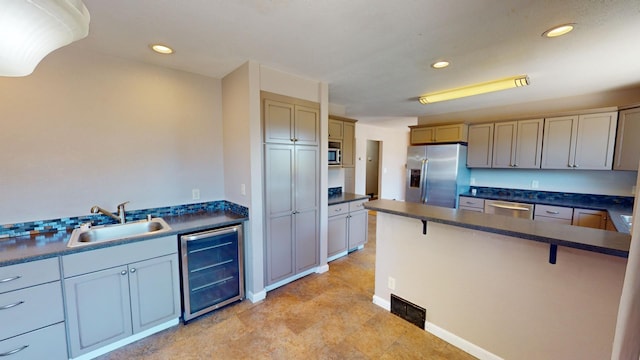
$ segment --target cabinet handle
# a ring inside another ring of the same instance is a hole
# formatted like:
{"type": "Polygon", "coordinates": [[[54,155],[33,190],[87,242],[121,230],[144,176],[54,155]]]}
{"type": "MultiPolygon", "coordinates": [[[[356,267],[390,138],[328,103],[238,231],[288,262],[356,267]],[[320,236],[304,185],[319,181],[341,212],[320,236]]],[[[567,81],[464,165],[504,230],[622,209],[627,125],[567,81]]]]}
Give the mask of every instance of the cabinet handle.
{"type": "Polygon", "coordinates": [[[4,283],[19,279],[22,277],[20,276],[16,276],[8,278],[7,278],[0,280],[0,283],[4,283]]]}
{"type": "Polygon", "coordinates": [[[550,214],[554,214],[555,215],[559,214],[559,211],[552,211],[546,210],[546,213],[550,214]]]}
{"type": "Polygon", "coordinates": [[[125,270],[123,270],[119,273],[124,276],[125,275],[127,275],[127,271],[125,270]]]}
{"type": "Polygon", "coordinates": [[[30,345],[25,345],[23,346],[10,351],[4,353],[0,353],[0,357],[3,357],[12,355],[17,353],[27,348],[30,345]]]}
{"type": "Polygon", "coordinates": [[[473,205],[475,203],[471,201],[466,201],[466,205],[467,204],[473,205]]]}
{"type": "Polygon", "coordinates": [[[333,212],[341,212],[342,210],[342,208],[338,208],[333,210],[335,211],[333,212]]]}
{"type": "Polygon", "coordinates": [[[136,268],[134,268],[130,269],[131,274],[132,273],[135,273],[136,272],[136,268]]]}
{"type": "Polygon", "coordinates": [[[0,310],[4,310],[9,309],[15,307],[24,303],[24,301],[20,301],[15,303],[6,305],[0,307],[0,310]]]}

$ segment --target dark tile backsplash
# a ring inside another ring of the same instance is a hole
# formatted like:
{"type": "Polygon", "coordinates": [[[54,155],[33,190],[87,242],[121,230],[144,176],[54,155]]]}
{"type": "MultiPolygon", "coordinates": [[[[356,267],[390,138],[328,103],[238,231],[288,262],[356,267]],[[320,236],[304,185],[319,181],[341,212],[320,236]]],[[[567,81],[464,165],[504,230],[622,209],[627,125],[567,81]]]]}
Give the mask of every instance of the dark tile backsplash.
{"type": "MultiPolygon", "coordinates": [[[[73,229],[77,227],[82,223],[91,222],[93,226],[100,225],[112,224],[116,222],[109,217],[101,214],[93,214],[91,215],[44,220],[11,224],[0,225],[0,238],[65,231],[73,229]]],[[[209,211],[228,211],[248,217],[248,208],[225,200],[211,202],[181,205],[147,209],[126,211],[126,217],[128,221],[133,221],[145,219],[149,214],[153,217],[158,217],[174,215],[181,215],[209,211]]]]}
{"type": "Polygon", "coordinates": [[[328,189],[328,195],[329,197],[336,196],[342,194],[342,187],[334,187],[328,189]]]}

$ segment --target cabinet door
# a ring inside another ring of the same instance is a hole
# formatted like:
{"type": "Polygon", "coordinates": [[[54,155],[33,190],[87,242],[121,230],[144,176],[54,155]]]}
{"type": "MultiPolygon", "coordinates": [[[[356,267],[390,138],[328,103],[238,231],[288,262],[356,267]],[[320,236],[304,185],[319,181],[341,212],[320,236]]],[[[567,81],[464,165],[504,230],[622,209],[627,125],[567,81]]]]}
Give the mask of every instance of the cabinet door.
{"type": "Polygon", "coordinates": [[[516,134],[517,136],[517,122],[513,121],[512,122],[496,123],[494,132],[493,155],[493,159],[492,168],[510,168],[515,166],[516,134]]]}
{"type": "Polygon", "coordinates": [[[295,105],[294,140],[296,144],[303,145],[319,145],[319,124],[320,120],[319,115],[319,110],[314,108],[299,105],[295,105]]]}
{"type": "Polygon", "coordinates": [[[574,148],[575,150],[576,137],[575,137],[577,126],[578,116],[567,116],[569,117],[546,118],[544,121],[544,130],[542,156],[542,168],[549,169],[572,169],[573,167],[575,156],[574,148]]]}
{"type": "Polygon", "coordinates": [[[577,208],[573,210],[573,218],[572,225],[574,225],[599,229],[605,229],[607,220],[607,212],[603,211],[586,209],[579,209],[577,208]]]}
{"type": "Polygon", "coordinates": [[[344,122],[344,129],[343,133],[344,135],[342,145],[342,167],[354,167],[355,163],[355,123],[348,122],[344,122]]]}
{"type": "Polygon", "coordinates": [[[410,141],[411,145],[417,145],[422,144],[431,143],[435,141],[435,127],[422,127],[418,128],[412,128],[410,132],[410,141]]]}
{"type": "Polygon", "coordinates": [[[178,256],[174,254],[135,263],[128,266],[130,287],[132,320],[133,332],[137,333],[170,320],[178,318],[180,314],[180,292],[178,272],[178,256]]]}
{"type": "Polygon", "coordinates": [[[622,170],[637,171],[640,160],[640,135],[640,108],[635,108],[622,111],[619,113],[619,117],[617,131],[617,137],[615,145],[615,154],[613,170],[622,170]]]}
{"type": "Polygon", "coordinates": [[[67,319],[71,357],[76,357],[82,354],[99,348],[105,345],[132,335],[131,314],[128,278],[128,269],[126,265],[65,279],[65,287],[67,319]]]}
{"type": "Polygon", "coordinates": [[[434,138],[435,142],[467,142],[467,125],[463,124],[454,124],[452,125],[444,125],[435,127],[435,134],[434,138]]]}
{"type": "Polygon", "coordinates": [[[349,233],[348,239],[349,243],[348,249],[353,249],[361,245],[365,244],[367,240],[368,230],[368,211],[359,211],[350,213],[349,218],[349,225],[348,229],[349,233]]]}
{"type": "Polygon", "coordinates": [[[531,169],[536,168],[540,168],[541,162],[543,129],[544,119],[533,119],[531,120],[521,120],[517,122],[517,128],[514,167],[531,169]]]}
{"type": "Polygon", "coordinates": [[[585,115],[580,115],[577,130],[577,135],[574,167],[578,169],[589,170],[612,170],[613,155],[617,117],[617,112],[604,113],[585,115]]]}
{"type": "Polygon", "coordinates": [[[267,99],[264,99],[264,141],[268,143],[280,143],[289,144],[293,143],[294,135],[294,105],[267,99]]]}
{"type": "Polygon", "coordinates": [[[267,216],[280,216],[293,213],[293,174],[294,152],[294,146],[266,144],[265,149],[265,187],[266,207],[267,216]]]}
{"type": "Polygon", "coordinates": [[[298,211],[294,214],[295,224],[295,262],[296,274],[318,265],[319,263],[319,230],[318,211],[315,209],[308,209],[310,210],[298,211]]]}
{"type": "Polygon", "coordinates": [[[347,218],[348,214],[346,213],[342,215],[334,216],[328,218],[328,241],[327,256],[330,257],[348,250],[347,237],[347,218]]]}
{"type": "Polygon", "coordinates": [[[267,285],[273,284],[280,280],[282,280],[295,274],[294,253],[293,213],[279,216],[271,216],[267,221],[266,228],[266,232],[267,239],[266,243],[267,261],[266,265],[267,285]]]}
{"type": "Polygon", "coordinates": [[[319,152],[317,147],[301,146],[295,146],[295,153],[294,181],[295,187],[295,211],[313,210],[317,210],[319,198],[319,152]]]}
{"type": "Polygon", "coordinates": [[[343,134],[344,127],[343,125],[343,121],[339,120],[335,120],[329,119],[328,126],[328,138],[331,139],[343,139],[344,135],[343,134]]]}
{"type": "Polygon", "coordinates": [[[468,135],[468,144],[467,167],[484,168],[490,168],[492,164],[493,146],[494,124],[481,124],[469,126],[468,135]]]}

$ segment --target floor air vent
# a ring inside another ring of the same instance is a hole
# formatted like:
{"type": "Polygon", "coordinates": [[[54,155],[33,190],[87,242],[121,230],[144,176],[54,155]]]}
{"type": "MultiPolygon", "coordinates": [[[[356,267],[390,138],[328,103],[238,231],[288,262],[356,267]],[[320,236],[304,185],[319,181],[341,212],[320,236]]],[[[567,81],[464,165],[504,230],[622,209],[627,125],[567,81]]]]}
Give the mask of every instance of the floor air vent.
{"type": "Polygon", "coordinates": [[[392,313],[419,327],[419,328],[424,329],[425,325],[426,315],[426,309],[423,308],[397,296],[391,293],[391,313],[392,313]]]}

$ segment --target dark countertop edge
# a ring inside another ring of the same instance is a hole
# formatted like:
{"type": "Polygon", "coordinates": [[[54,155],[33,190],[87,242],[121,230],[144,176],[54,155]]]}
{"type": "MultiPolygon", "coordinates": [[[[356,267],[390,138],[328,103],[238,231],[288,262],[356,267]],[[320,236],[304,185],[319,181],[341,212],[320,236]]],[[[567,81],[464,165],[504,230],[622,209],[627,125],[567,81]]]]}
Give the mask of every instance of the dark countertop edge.
{"type": "Polygon", "coordinates": [[[369,199],[369,195],[365,195],[350,193],[341,193],[340,195],[330,196],[328,198],[328,205],[334,205],[348,202],[360,200],[369,199]]]}
{"type": "Polygon", "coordinates": [[[427,205],[408,203],[390,200],[375,200],[364,204],[367,209],[391,214],[465,228],[521,238],[528,240],[600,253],[624,258],[628,257],[631,237],[627,234],[616,232],[545,222],[536,222],[532,220],[512,218],[498,215],[479,213],[469,211],[435,207],[427,205]],[[493,217],[495,225],[489,225],[488,217],[493,217]]]}
{"type": "MultiPolygon", "coordinates": [[[[172,227],[170,231],[152,235],[118,240],[71,248],[66,246],[72,232],[67,232],[66,235],[60,235],[61,239],[46,245],[42,247],[31,245],[32,249],[31,254],[17,254],[13,257],[8,254],[3,252],[12,250],[4,250],[0,252],[0,267],[76,253],[148,240],[160,237],[172,236],[242,223],[250,219],[249,217],[228,211],[216,211],[210,212],[161,217],[172,227]]],[[[31,237],[25,236],[14,240],[18,242],[26,243],[30,242],[31,237]]],[[[0,239],[0,244],[11,239],[0,239]]]]}
{"type": "Polygon", "coordinates": [[[534,201],[530,199],[513,198],[506,196],[495,196],[480,194],[474,195],[469,192],[460,194],[460,196],[490,200],[498,200],[540,205],[545,205],[576,208],[594,210],[607,211],[611,220],[618,231],[624,233],[629,234],[630,230],[619,216],[622,215],[631,215],[634,209],[616,204],[612,205],[582,202],[578,201],[568,201],[564,200],[560,201],[548,200],[542,199],[534,201]]]}

